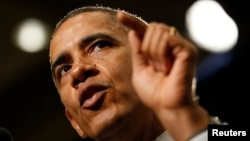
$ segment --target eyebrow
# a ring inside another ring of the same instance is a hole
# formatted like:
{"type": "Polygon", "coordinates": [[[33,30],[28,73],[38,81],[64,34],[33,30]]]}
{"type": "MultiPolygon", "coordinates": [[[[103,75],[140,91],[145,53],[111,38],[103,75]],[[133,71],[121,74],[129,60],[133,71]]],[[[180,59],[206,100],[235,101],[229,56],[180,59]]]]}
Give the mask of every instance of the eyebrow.
{"type": "Polygon", "coordinates": [[[105,39],[112,42],[116,43],[120,42],[118,40],[106,34],[101,33],[98,33],[90,35],[85,38],[82,39],[80,43],[80,46],[85,46],[98,39],[105,39]]]}
{"type": "MultiPolygon", "coordinates": [[[[104,39],[110,41],[114,43],[118,43],[120,42],[116,39],[106,34],[101,33],[98,33],[90,35],[85,38],[81,39],[80,43],[80,47],[82,47],[86,46],[92,42],[98,39],[104,39]]],[[[55,60],[52,64],[51,66],[52,72],[52,73],[55,77],[55,71],[56,67],[64,63],[68,58],[68,57],[67,53],[64,52],[60,54],[55,60]]]]}

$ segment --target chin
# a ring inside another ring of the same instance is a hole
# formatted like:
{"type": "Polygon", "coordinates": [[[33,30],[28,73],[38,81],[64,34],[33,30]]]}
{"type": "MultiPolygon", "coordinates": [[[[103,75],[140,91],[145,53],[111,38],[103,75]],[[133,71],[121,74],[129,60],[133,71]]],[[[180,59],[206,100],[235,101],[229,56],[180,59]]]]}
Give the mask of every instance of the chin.
{"type": "Polygon", "coordinates": [[[93,122],[93,124],[92,129],[96,129],[93,131],[97,138],[101,140],[106,139],[113,136],[113,135],[117,135],[117,132],[121,132],[120,131],[125,125],[126,127],[126,118],[123,117],[127,117],[126,114],[130,112],[126,111],[122,110],[124,109],[119,109],[116,107],[105,111],[102,111],[102,113],[98,114],[92,122],[93,122]],[[122,111],[124,112],[121,112],[122,111]]]}

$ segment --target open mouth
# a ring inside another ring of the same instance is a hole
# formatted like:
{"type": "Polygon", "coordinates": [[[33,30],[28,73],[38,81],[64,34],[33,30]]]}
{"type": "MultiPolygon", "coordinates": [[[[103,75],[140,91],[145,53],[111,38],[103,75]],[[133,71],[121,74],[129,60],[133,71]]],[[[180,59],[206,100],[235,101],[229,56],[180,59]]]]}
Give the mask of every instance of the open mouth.
{"type": "Polygon", "coordinates": [[[99,85],[91,85],[87,87],[81,91],[80,96],[80,103],[82,107],[83,108],[87,109],[96,110],[100,108],[103,102],[105,94],[106,94],[106,91],[105,91],[107,88],[103,86],[99,85]]]}

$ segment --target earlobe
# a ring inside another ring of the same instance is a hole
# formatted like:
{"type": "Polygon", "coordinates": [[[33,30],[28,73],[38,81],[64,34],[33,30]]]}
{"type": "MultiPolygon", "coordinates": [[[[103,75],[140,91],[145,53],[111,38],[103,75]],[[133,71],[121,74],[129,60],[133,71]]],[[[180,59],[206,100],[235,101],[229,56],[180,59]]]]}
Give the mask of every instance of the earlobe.
{"type": "Polygon", "coordinates": [[[82,138],[86,138],[87,136],[85,132],[80,128],[78,124],[75,120],[74,118],[69,111],[70,110],[65,109],[65,114],[67,118],[70,122],[72,126],[76,131],[82,138]]]}

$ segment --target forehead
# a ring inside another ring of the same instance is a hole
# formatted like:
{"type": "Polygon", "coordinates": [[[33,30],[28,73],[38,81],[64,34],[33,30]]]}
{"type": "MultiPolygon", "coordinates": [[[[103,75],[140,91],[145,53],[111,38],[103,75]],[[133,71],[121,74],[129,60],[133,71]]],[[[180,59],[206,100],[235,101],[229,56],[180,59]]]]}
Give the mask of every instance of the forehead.
{"type": "Polygon", "coordinates": [[[114,14],[108,13],[110,12],[98,11],[85,11],[87,12],[80,13],[72,17],[71,17],[64,22],[64,24],[66,23],[79,22],[87,24],[90,23],[92,24],[92,22],[103,23],[114,23],[114,22],[116,23],[117,21],[114,14]]]}
{"type": "Polygon", "coordinates": [[[75,30],[78,31],[79,29],[83,30],[87,30],[90,28],[109,28],[114,26],[115,24],[116,26],[120,25],[118,21],[116,19],[115,15],[113,15],[110,13],[105,12],[101,11],[90,11],[88,12],[80,13],[74,16],[69,18],[61,24],[56,33],[55,32],[55,37],[58,33],[60,35],[63,33],[67,32],[71,32],[75,30]]]}
{"type": "Polygon", "coordinates": [[[93,34],[100,33],[107,34],[118,38],[125,34],[118,34],[125,31],[125,29],[116,19],[115,15],[112,15],[109,13],[98,11],[90,11],[92,12],[87,12],[81,13],[70,18],[60,25],[53,37],[51,41],[50,48],[50,52],[51,60],[53,60],[54,52],[58,52],[58,50],[64,49],[68,47],[76,45],[78,41],[82,40],[81,39],[93,34]]]}

